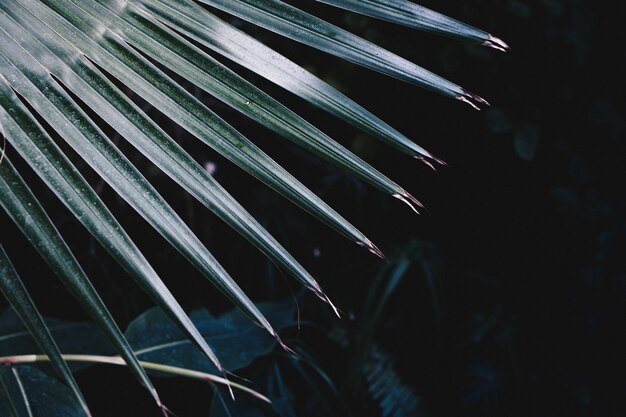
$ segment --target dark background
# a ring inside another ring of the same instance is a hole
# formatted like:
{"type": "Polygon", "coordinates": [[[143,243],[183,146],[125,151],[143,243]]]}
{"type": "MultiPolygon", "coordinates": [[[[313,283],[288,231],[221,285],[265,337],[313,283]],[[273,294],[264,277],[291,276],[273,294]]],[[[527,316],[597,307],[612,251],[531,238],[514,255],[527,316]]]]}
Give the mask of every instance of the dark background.
{"type": "MultiPolygon", "coordinates": [[[[380,261],[336,234],[175,127],[165,126],[198,161],[217,165],[216,177],[315,275],[344,314],[341,321],[311,295],[301,293],[295,282],[281,273],[259,253],[156,170],[119,138],[119,143],[242,286],[257,301],[278,301],[297,293],[303,325],[299,333],[288,331],[285,338],[308,354],[333,381],[340,399],[330,394],[330,385],[320,380],[321,392],[315,392],[297,375],[285,370],[295,415],[384,416],[371,379],[385,375],[391,387],[384,396],[406,415],[463,416],[623,416],[626,411],[625,374],[626,219],[624,194],[626,135],[623,94],[625,66],[614,4],[587,0],[479,0],[468,2],[433,0],[420,3],[492,33],[506,40],[513,50],[508,54],[350,14],[305,0],[293,3],[401,55],[488,99],[494,107],[479,113],[462,104],[314,51],[236,20],[230,20],[323,78],[449,164],[436,172],[362,134],[241,68],[234,68],[398,182],[427,206],[429,214],[416,216],[407,207],[320,161],[199,92],[204,102],[247,135],[371,238],[388,256],[389,262],[380,261]],[[387,280],[401,263],[411,261],[376,323],[373,339],[359,339],[373,314],[365,299],[377,278],[387,280]]],[[[109,189],[92,177],[102,196],[186,308],[207,307],[218,314],[231,306],[182,258],[109,189]]],[[[31,182],[120,323],[126,324],[151,305],[117,265],[33,177],[31,182]]],[[[2,238],[9,253],[46,315],[72,319],[85,317],[14,226],[1,217],[2,238]]],[[[149,398],[126,371],[100,367],[81,372],[78,378],[97,415],[158,415],[149,398]]],[[[209,415],[210,392],[197,382],[168,380],[157,382],[166,403],[180,417],[209,415]]],[[[288,360],[278,351],[256,367],[270,367],[288,360]]],[[[254,385],[264,391],[262,377],[254,385]]]]}

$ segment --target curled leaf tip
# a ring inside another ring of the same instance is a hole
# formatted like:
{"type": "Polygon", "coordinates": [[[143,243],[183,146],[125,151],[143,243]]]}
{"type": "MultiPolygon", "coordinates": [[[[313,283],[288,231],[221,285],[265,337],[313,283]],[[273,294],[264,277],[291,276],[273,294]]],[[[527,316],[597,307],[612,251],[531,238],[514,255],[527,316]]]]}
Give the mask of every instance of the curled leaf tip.
{"type": "Polygon", "coordinates": [[[422,203],[413,196],[404,190],[402,192],[394,195],[393,196],[408,205],[416,214],[420,214],[418,208],[424,209],[426,207],[422,203]]]}
{"type": "Polygon", "coordinates": [[[455,97],[459,100],[468,104],[478,111],[482,110],[482,107],[488,107],[491,105],[486,100],[481,97],[477,95],[464,90],[462,95],[455,97]]]}
{"type": "Polygon", "coordinates": [[[337,317],[341,319],[341,315],[339,311],[335,305],[332,302],[329,297],[325,294],[323,294],[323,298],[326,303],[330,306],[337,317]]]}
{"type": "Polygon", "coordinates": [[[273,328],[269,329],[271,335],[274,337],[277,342],[281,347],[282,348],[290,354],[295,355],[296,355],[296,352],[294,351],[285,344],[282,339],[278,334],[273,328]]]}
{"type": "Polygon", "coordinates": [[[445,167],[449,166],[448,163],[447,163],[441,159],[434,156],[434,155],[431,154],[429,155],[431,159],[440,165],[445,167]]]}
{"type": "Polygon", "coordinates": [[[357,242],[359,246],[365,247],[371,253],[379,257],[384,260],[386,260],[386,258],[382,251],[378,248],[368,239],[364,240],[366,241],[361,242],[357,242]]]}
{"type": "Polygon", "coordinates": [[[282,340],[283,339],[278,338],[278,342],[282,349],[283,349],[288,353],[291,355],[297,355],[297,353],[292,349],[285,344],[282,340]]]}
{"type": "Polygon", "coordinates": [[[491,35],[489,35],[489,39],[484,42],[483,45],[503,52],[508,52],[511,50],[510,49],[509,45],[499,38],[491,35]]]}
{"type": "Polygon", "coordinates": [[[315,294],[317,297],[330,306],[335,314],[338,318],[341,318],[340,312],[330,299],[321,288],[310,288],[315,294]]]}
{"type": "Polygon", "coordinates": [[[437,171],[437,169],[433,163],[429,160],[428,159],[421,156],[415,156],[415,158],[419,160],[434,171],[437,171]]]}
{"type": "Polygon", "coordinates": [[[336,316],[340,319],[342,318],[339,310],[338,309],[331,301],[328,297],[326,297],[326,301],[331,307],[336,316]]]}
{"type": "Polygon", "coordinates": [[[213,363],[221,374],[222,374],[222,378],[225,380],[225,384],[227,387],[229,391],[231,397],[234,402],[235,399],[233,389],[232,389],[230,381],[227,376],[227,372],[223,367],[220,362],[217,358],[214,358],[213,363]]]}
{"type": "Polygon", "coordinates": [[[432,170],[437,171],[437,165],[444,166],[442,167],[447,167],[449,163],[447,163],[441,159],[429,153],[428,153],[427,157],[420,155],[415,155],[415,158],[419,160],[426,165],[432,169],[432,170]]]}
{"type": "Polygon", "coordinates": [[[225,370],[224,372],[223,370],[222,376],[226,381],[226,385],[228,389],[230,396],[234,403],[236,401],[233,389],[232,388],[230,381],[227,379],[225,370]]]}

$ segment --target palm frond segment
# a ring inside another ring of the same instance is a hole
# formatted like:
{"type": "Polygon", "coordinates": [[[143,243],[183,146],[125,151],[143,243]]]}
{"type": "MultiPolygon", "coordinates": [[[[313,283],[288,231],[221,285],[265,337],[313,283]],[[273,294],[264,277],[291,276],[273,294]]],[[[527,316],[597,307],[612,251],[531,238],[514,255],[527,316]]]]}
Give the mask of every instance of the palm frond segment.
{"type": "MultiPolygon", "coordinates": [[[[197,44],[243,66],[382,141],[430,165],[442,161],[302,67],[211,13],[212,8],[335,56],[478,107],[487,102],[454,83],[376,45],[279,0],[1,0],[0,5],[0,130],[3,142],[0,157],[0,205],[108,337],[140,382],[148,388],[159,405],[159,397],[129,344],[45,210],[14,165],[19,157],[172,320],[200,353],[222,370],[217,356],[143,254],[54,138],[58,137],[165,239],[244,313],[280,341],[271,323],[105,131],[114,131],[197,200],[324,301],[331,303],[315,279],[284,247],[132,99],[135,94],[195,138],[341,234],[381,257],[381,251],[356,227],[259,148],[252,139],[240,133],[167,74],[169,70],[249,118],[387,194],[418,208],[421,204],[402,187],[316,127],[201,49],[197,44]]],[[[505,50],[507,45],[488,33],[403,0],[317,0],[344,9],[415,28],[464,39],[505,50]]],[[[22,317],[61,376],[89,413],[60,353],[0,242],[0,288],[22,317]]]]}

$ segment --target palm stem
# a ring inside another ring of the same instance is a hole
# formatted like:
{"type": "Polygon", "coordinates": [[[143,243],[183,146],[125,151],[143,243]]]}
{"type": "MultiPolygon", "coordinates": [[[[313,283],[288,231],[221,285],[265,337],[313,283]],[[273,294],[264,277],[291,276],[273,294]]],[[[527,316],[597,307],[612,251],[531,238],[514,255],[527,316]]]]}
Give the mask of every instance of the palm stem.
{"type": "MultiPolygon", "coordinates": [[[[268,403],[272,403],[269,399],[258,392],[239,384],[230,381],[222,377],[207,373],[158,363],[143,361],[139,361],[140,365],[147,370],[149,370],[190,378],[221,384],[240,390],[268,403]]],[[[85,355],[80,354],[62,354],[63,359],[69,362],[78,362],[93,363],[115,365],[126,365],[124,359],[119,356],[85,355]]],[[[41,362],[49,362],[50,358],[46,355],[40,354],[30,354],[28,355],[21,355],[0,357],[0,364],[11,366],[21,364],[41,362]]]]}

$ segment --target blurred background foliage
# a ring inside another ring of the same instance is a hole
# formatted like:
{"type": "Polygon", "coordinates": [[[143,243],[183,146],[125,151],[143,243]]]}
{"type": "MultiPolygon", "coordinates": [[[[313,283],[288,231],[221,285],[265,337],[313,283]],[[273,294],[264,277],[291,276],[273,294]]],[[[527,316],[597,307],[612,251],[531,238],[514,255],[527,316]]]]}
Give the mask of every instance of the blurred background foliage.
{"type": "MultiPolygon", "coordinates": [[[[425,1],[421,4],[498,35],[510,44],[513,52],[505,54],[358,16],[310,1],[289,1],[438,73],[488,99],[494,106],[483,113],[298,45],[239,21],[234,23],[314,72],[451,165],[436,173],[383,146],[241,68],[234,68],[399,182],[424,202],[431,214],[419,216],[229,110],[215,100],[195,90],[196,95],[253,140],[373,239],[389,257],[388,264],[368,256],[214,153],[190,140],[172,124],[163,126],[229,190],[317,277],[344,314],[340,321],[318,299],[300,294],[266,258],[214,217],[138,154],[134,161],[223,264],[258,301],[277,303],[286,299],[299,302],[293,325],[283,332],[289,345],[300,354],[293,359],[279,349],[237,372],[274,400],[274,408],[265,409],[241,396],[233,405],[223,391],[212,391],[198,382],[166,379],[157,381],[166,404],[179,416],[468,416],[624,416],[626,376],[624,321],[626,317],[626,197],[624,193],[626,136],[624,62],[618,40],[618,13],[611,3],[586,0],[523,0],[425,1]]],[[[215,315],[230,307],[173,248],[167,245],[104,184],[97,185],[100,194],[186,308],[207,308],[215,315]]],[[[59,227],[77,255],[119,321],[127,324],[152,306],[108,256],[48,192],[51,217],[62,220],[59,227]]],[[[99,367],[82,370],[77,379],[97,415],[146,415],[151,400],[124,370],[99,367]]],[[[2,232],[16,236],[8,250],[46,315],[68,320],[84,319],[82,313],[9,221],[0,217],[2,232]]],[[[39,196],[48,191],[35,185],[39,196]]]]}

